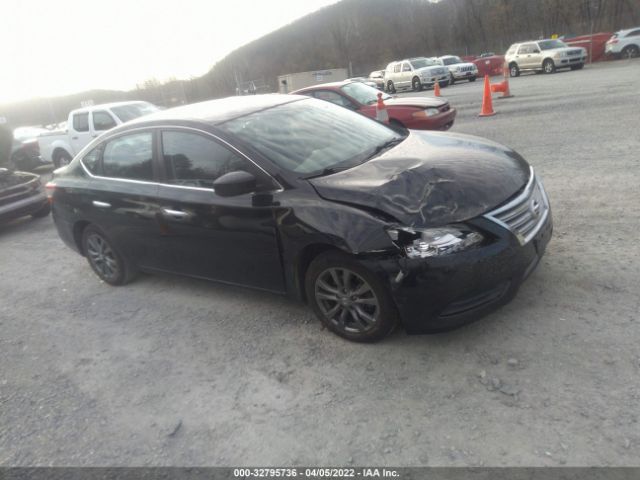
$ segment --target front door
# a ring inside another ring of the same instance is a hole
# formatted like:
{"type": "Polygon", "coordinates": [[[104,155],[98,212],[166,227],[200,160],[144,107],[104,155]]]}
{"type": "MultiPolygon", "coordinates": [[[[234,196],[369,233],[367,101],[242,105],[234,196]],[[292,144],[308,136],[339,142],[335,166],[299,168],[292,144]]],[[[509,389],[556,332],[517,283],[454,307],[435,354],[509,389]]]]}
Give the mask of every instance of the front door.
{"type": "Polygon", "coordinates": [[[68,128],[69,135],[69,139],[73,152],[70,152],[74,155],[76,154],[93,139],[90,131],[89,122],[89,112],[79,112],[72,115],[71,124],[68,128]]]}
{"type": "Polygon", "coordinates": [[[154,243],[154,264],[161,270],[281,292],[285,291],[272,202],[258,202],[254,193],[225,197],[217,195],[213,188],[213,182],[225,173],[241,170],[248,171],[259,178],[258,189],[262,191],[275,190],[274,185],[269,178],[247,159],[208,134],[184,130],[166,130],[161,133],[160,159],[166,176],[159,188],[160,210],[158,217],[158,239],[154,243]]]}

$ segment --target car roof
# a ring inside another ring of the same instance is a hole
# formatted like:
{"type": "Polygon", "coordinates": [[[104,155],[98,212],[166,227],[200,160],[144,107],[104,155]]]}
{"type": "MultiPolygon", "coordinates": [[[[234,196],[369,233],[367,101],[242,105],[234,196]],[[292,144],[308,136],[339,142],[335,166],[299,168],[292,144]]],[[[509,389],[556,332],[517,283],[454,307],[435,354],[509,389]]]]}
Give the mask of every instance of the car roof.
{"type": "Polygon", "coordinates": [[[126,105],[131,105],[141,103],[150,103],[143,100],[133,100],[129,101],[124,101],[107,103],[94,105],[89,106],[76,109],[73,110],[74,113],[80,113],[87,112],[99,109],[112,109],[110,108],[126,105]]]}
{"type": "Polygon", "coordinates": [[[153,113],[128,122],[127,125],[161,121],[199,121],[212,124],[217,124],[256,112],[308,98],[296,95],[272,94],[236,96],[202,102],[171,108],[153,113]]]}
{"type": "Polygon", "coordinates": [[[637,26],[637,27],[621,30],[620,30],[614,33],[624,35],[630,32],[635,30],[640,29],[640,26],[637,26]]]}

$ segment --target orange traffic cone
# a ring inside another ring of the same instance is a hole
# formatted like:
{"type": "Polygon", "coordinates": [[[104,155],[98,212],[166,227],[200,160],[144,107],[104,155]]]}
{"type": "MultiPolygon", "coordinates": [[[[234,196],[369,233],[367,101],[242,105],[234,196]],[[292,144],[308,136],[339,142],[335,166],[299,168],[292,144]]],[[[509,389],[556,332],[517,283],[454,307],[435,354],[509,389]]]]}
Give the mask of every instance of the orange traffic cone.
{"type": "Polygon", "coordinates": [[[389,122],[389,118],[387,110],[385,105],[382,99],[382,94],[380,91],[377,95],[378,100],[376,106],[376,119],[381,122],[388,124],[389,122]]]}
{"type": "Polygon", "coordinates": [[[498,98],[500,99],[514,97],[510,92],[509,87],[509,69],[507,64],[505,62],[503,69],[503,76],[504,80],[499,83],[491,85],[491,92],[494,93],[501,92],[504,94],[498,98]]]}
{"type": "Polygon", "coordinates": [[[485,75],[484,82],[484,88],[482,106],[479,116],[483,117],[486,116],[490,116],[495,115],[495,112],[493,111],[489,77],[488,75],[485,75]]]}
{"type": "Polygon", "coordinates": [[[439,82],[436,82],[434,85],[434,95],[435,97],[439,97],[441,96],[439,82]]]}

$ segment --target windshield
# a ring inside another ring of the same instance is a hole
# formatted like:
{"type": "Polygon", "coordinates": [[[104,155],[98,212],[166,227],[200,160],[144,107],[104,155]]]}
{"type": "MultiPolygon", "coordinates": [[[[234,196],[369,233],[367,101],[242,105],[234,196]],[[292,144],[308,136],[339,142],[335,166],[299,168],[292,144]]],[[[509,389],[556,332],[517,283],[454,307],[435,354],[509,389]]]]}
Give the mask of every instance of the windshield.
{"type": "Polygon", "coordinates": [[[158,111],[158,107],[146,102],[141,102],[113,107],[110,109],[123,123],[145,115],[147,115],[158,111]]]}
{"type": "Polygon", "coordinates": [[[432,66],[437,65],[434,61],[426,58],[420,58],[416,59],[413,59],[409,61],[415,70],[416,69],[432,66]]]}
{"type": "Polygon", "coordinates": [[[451,65],[456,64],[463,63],[463,62],[460,58],[456,56],[451,56],[453,57],[444,58],[442,59],[445,66],[446,65],[451,65]]]}
{"type": "Polygon", "coordinates": [[[366,105],[370,105],[377,102],[377,97],[378,93],[382,93],[383,100],[391,99],[391,96],[363,83],[355,82],[352,83],[348,83],[341,87],[341,90],[346,94],[361,104],[366,105]]]}
{"type": "Polygon", "coordinates": [[[307,176],[318,174],[328,169],[352,166],[362,163],[376,153],[378,147],[395,140],[403,138],[393,130],[362,115],[331,103],[314,99],[308,99],[289,103],[234,119],[219,125],[222,129],[235,135],[281,168],[307,176]]]}
{"type": "Polygon", "coordinates": [[[538,44],[541,50],[546,50],[558,48],[564,48],[568,46],[562,42],[563,41],[553,39],[555,40],[547,40],[538,42],[538,44]]]}

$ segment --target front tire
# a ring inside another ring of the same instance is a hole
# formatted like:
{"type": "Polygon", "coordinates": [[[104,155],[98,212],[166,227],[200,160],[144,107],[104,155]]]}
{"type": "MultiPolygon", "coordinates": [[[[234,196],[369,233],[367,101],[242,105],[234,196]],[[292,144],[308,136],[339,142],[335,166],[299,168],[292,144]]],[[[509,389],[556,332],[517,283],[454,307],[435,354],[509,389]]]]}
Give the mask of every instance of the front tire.
{"type": "Polygon", "coordinates": [[[396,90],[394,85],[392,81],[389,81],[387,84],[387,91],[390,93],[396,93],[396,90]]]}
{"type": "Polygon", "coordinates": [[[99,278],[105,282],[114,286],[126,284],[132,279],[135,273],[134,269],[115,248],[112,243],[100,229],[93,225],[89,225],[84,230],[82,236],[82,243],[83,251],[91,267],[99,278]]]}
{"type": "Polygon", "coordinates": [[[583,65],[582,63],[577,65],[573,65],[569,68],[572,70],[579,70],[583,68],[584,67],[584,63],[583,65]]]}
{"type": "Polygon", "coordinates": [[[49,203],[45,203],[40,209],[30,215],[35,219],[40,218],[42,218],[48,216],[51,210],[51,207],[49,203]]]}
{"type": "Polygon", "coordinates": [[[66,151],[62,150],[57,150],[53,157],[53,162],[55,167],[58,168],[68,165],[71,162],[72,158],[66,151]]]}
{"type": "Polygon", "coordinates": [[[638,46],[634,45],[628,45],[621,51],[623,58],[637,58],[640,54],[640,49],[638,46]]]}
{"type": "Polygon", "coordinates": [[[454,85],[455,83],[455,78],[451,72],[450,74],[450,78],[449,83],[450,85],[454,85]]]}
{"type": "Polygon", "coordinates": [[[469,82],[475,82],[477,78],[477,77],[474,76],[469,78],[469,82]]]}
{"type": "Polygon", "coordinates": [[[414,77],[412,81],[412,87],[413,91],[421,91],[423,90],[423,86],[422,83],[418,77],[414,77]]]}
{"type": "Polygon", "coordinates": [[[364,267],[355,259],[341,252],[332,251],[321,254],[312,261],[306,273],[305,282],[306,297],[315,314],[329,330],[346,339],[357,342],[376,342],[387,336],[396,326],[398,319],[397,311],[388,290],[377,276],[364,267]]]}
{"type": "Polygon", "coordinates": [[[545,59],[542,66],[545,74],[551,74],[555,72],[556,70],[555,63],[550,59],[545,59]]]}

